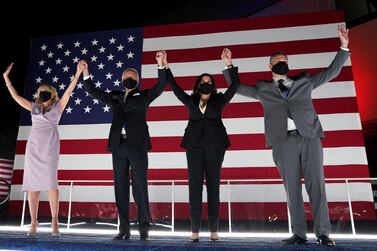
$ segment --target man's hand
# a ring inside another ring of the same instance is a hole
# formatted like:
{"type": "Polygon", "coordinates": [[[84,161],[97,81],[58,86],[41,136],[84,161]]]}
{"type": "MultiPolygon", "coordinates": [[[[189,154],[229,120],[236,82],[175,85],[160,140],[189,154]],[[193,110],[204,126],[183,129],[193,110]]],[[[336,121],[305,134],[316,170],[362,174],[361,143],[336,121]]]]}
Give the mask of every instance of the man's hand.
{"type": "Polygon", "coordinates": [[[79,67],[83,67],[83,72],[82,70],[83,76],[84,77],[89,76],[89,72],[88,65],[86,60],[80,60],[78,65],[78,69],[79,67]]]}
{"type": "Polygon", "coordinates": [[[167,58],[167,52],[163,50],[162,52],[164,53],[163,60],[163,62],[162,62],[164,66],[166,69],[169,68],[167,58]]]}
{"type": "Polygon", "coordinates": [[[338,32],[341,43],[341,47],[346,48],[348,48],[349,40],[348,34],[349,30],[348,28],[347,30],[345,24],[340,24],[342,25],[338,25],[338,32]]]}
{"type": "Polygon", "coordinates": [[[221,59],[222,59],[226,66],[232,65],[231,52],[228,48],[224,48],[221,55],[221,59]]]}
{"type": "Polygon", "coordinates": [[[162,50],[161,50],[157,52],[156,55],[156,60],[158,65],[160,66],[164,66],[163,61],[164,57],[166,56],[166,52],[162,50]]]}
{"type": "Polygon", "coordinates": [[[76,72],[75,77],[78,79],[82,72],[83,72],[83,71],[85,67],[83,62],[82,64],[81,60],[77,65],[77,69],[76,72]]]}

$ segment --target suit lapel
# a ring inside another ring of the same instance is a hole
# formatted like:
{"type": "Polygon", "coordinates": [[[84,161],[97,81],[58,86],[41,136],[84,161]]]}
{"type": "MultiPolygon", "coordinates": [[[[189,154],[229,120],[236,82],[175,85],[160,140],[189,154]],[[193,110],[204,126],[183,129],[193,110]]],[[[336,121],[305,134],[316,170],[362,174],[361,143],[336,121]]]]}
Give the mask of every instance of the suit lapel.
{"type": "Polygon", "coordinates": [[[283,99],[279,90],[278,91],[278,87],[276,87],[275,82],[272,80],[268,81],[266,81],[266,84],[269,86],[271,93],[275,94],[276,96],[281,98],[282,99],[283,99]]]}
{"type": "Polygon", "coordinates": [[[287,100],[290,99],[290,98],[296,87],[295,80],[294,78],[288,76],[289,79],[291,79],[292,83],[291,87],[289,88],[288,97],[287,95],[287,100]]]}

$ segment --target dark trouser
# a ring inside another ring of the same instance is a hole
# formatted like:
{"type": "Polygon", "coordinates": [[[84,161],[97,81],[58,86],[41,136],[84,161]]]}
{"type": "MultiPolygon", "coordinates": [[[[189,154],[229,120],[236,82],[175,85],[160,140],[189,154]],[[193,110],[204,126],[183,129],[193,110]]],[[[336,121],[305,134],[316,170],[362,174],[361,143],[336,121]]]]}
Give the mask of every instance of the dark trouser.
{"type": "Polygon", "coordinates": [[[126,141],[122,139],[120,146],[112,151],[113,166],[114,184],[116,204],[117,205],[120,221],[120,231],[127,231],[130,229],[129,214],[129,201],[130,197],[129,192],[130,188],[129,181],[129,171],[131,165],[132,192],[137,208],[137,218],[139,225],[139,231],[148,231],[151,217],[150,216],[148,192],[147,180],[148,160],[147,150],[128,145],[126,141]]]}
{"type": "Polygon", "coordinates": [[[225,152],[224,148],[217,149],[214,147],[209,147],[207,148],[201,148],[189,149],[186,153],[188,165],[189,187],[189,199],[191,219],[191,229],[193,233],[197,233],[200,231],[202,211],[202,195],[204,175],[206,176],[206,180],[208,207],[208,220],[210,232],[217,232],[219,219],[219,204],[220,174],[222,164],[225,152]]]}
{"type": "Polygon", "coordinates": [[[298,134],[294,136],[288,136],[287,140],[273,146],[273,155],[274,161],[278,168],[283,181],[287,196],[289,209],[291,217],[292,229],[293,233],[303,238],[306,238],[307,225],[302,192],[302,184],[301,179],[303,174],[305,185],[311,205],[314,222],[314,232],[317,237],[320,235],[329,235],[331,228],[327,201],[325,187],[323,165],[323,151],[320,139],[318,138],[311,139],[302,137],[298,134]]]}

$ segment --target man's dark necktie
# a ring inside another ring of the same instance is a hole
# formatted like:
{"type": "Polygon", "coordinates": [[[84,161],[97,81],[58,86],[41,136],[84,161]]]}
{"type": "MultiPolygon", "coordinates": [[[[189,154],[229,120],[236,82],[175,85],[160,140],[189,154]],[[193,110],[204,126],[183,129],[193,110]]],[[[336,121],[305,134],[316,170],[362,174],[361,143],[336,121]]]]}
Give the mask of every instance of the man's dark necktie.
{"type": "Polygon", "coordinates": [[[284,79],[280,79],[276,82],[278,82],[278,86],[281,92],[281,95],[283,99],[287,99],[289,89],[288,91],[288,89],[284,84],[284,79]]]}
{"type": "MultiPolygon", "coordinates": [[[[122,131],[122,135],[124,139],[125,138],[127,137],[126,134],[127,133],[126,130],[126,123],[124,123],[123,126],[124,131],[122,131]]],[[[123,97],[123,102],[124,106],[125,106],[128,96],[128,92],[125,92],[124,96],[123,97]]]]}

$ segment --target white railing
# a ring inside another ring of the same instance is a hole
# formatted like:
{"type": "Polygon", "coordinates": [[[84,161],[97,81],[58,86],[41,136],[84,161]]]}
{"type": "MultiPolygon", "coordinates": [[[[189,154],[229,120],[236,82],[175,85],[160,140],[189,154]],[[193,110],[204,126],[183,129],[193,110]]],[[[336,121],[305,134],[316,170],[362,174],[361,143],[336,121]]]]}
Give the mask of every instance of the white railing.
{"type": "MultiPolygon", "coordinates": [[[[231,199],[231,187],[232,183],[247,182],[278,182],[282,183],[282,179],[227,179],[222,181],[221,179],[220,184],[226,184],[228,188],[227,205],[229,218],[228,221],[228,232],[232,234],[231,199]]],[[[349,182],[362,181],[377,181],[377,178],[325,178],[326,181],[343,181],[346,185],[348,203],[351,223],[352,235],[356,235],[355,223],[354,220],[352,206],[352,202],[350,197],[350,193],[349,182]]],[[[68,211],[68,218],[66,228],[69,229],[71,225],[72,197],[74,183],[111,183],[114,181],[108,180],[60,180],[57,182],[66,183],[70,183],[68,211]]],[[[175,187],[177,182],[181,182],[188,183],[188,180],[149,180],[148,183],[171,183],[171,216],[172,225],[168,228],[171,228],[171,232],[174,232],[175,210],[175,187]]],[[[21,227],[25,226],[24,225],[25,211],[26,206],[27,194],[25,191],[23,202],[21,222],[21,227]]],[[[288,208],[288,230],[291,235],[291,221],[290,214],[288,208]]],[[[119,216],[118,218],[117,230],[119,227],[119,216]]]]}

